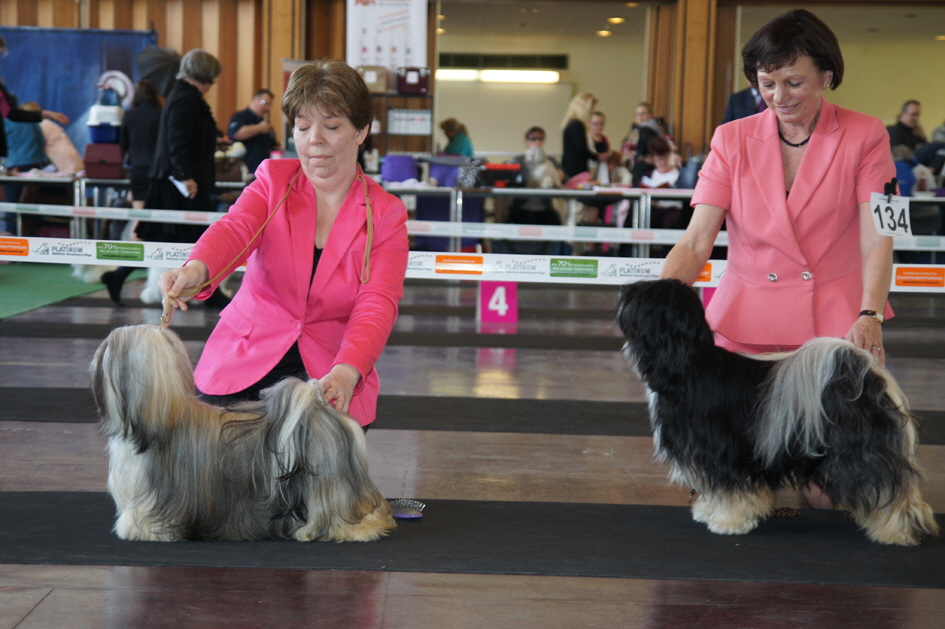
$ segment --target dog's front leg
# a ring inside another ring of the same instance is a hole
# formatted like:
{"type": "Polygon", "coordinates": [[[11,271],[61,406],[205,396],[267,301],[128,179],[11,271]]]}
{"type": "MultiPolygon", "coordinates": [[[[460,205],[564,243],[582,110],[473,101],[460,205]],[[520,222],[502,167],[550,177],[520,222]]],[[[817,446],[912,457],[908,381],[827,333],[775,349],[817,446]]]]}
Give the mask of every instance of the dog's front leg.
{"type": "Polygon", "coordinates": [[[712,533],[730,535],[745,534],[756,528],[759,522],[769,516],[773,509],[773,494],[767,487],[763,487],[754,492],[742,491],[723,492],[719,491],[701,492],[692,507],[693,519],[698,522],[706,524],[712,533]]]}

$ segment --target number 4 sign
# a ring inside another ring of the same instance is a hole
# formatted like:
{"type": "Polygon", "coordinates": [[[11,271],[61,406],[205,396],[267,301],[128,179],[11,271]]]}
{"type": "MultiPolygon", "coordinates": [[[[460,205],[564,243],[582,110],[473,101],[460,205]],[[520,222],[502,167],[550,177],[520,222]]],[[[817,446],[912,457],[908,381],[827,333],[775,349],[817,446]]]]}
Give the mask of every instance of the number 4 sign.
{"type": "Polygon", "coordinates": [[[513,324],[518,322],[517,282],[484,281],[479,283],[479,298],[477,306],[477,314],[480,321],[484,323],[508,323],[513,324]]]}
{"type": "Polygon", "coordinates": [[[871,203],[873,223],[879,233],[883,235],[895,237],[912,237],[909,209],[909,199],[904,197],[873,192],[871,196],[871,203]]]}

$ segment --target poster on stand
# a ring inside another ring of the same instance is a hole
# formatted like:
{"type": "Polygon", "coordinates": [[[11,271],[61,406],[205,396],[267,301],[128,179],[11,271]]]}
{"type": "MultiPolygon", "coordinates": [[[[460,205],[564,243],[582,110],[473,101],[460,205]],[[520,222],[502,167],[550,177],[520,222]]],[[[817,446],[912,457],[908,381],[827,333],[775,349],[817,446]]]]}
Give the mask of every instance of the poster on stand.
{"type": "Polygon", "coordinates": [[[346,51],[346,62],[353,67],[364,66],[381,66],[389,69],[394,73],[400,67],[425,67],[427,63],[427,0],[347,0],[346,51]]]}

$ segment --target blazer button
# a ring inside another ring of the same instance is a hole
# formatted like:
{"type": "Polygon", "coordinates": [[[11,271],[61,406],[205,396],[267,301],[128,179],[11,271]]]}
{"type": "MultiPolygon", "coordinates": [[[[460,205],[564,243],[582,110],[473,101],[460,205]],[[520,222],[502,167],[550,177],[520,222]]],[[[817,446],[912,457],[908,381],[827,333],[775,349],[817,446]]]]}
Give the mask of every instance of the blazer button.
{"type": "Polygon", "coordinates": [[[806,271],[801,274],[801,278],[805,281],[810,281],[808,280],[812,279],[812,274],[806,271]]]}
{"type": "Polygon", "coordinates": [[[776,273],[769,273],[768,276],[768,280],[772,282],[776,282],[778,279],[778,277],[776,273]]]}

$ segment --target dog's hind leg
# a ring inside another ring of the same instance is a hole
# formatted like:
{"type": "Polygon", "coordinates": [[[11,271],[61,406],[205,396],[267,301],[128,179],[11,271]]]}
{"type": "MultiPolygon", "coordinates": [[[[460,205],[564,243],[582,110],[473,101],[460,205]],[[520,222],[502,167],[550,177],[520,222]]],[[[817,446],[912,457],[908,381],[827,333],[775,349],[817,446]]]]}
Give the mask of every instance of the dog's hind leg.
{"type": "Polygon", "coordinates": [[[870,539],[881,544],[916,545],[920,543],[923,537],[934,537],[938,535],[938,527],[931,507],[922,500],[916,483],[912,482],[908,488],[903,491],[901,498],[878,508],[870,510],[854,510],[853,515],[859,525],[863,528],[870,539]]]}
{"type": "Polygon", "coordinates": [[[702,492],[692,506],[693,520],[707,525],[710,531],[717,534],[745,534],[756,528],[759,522],[768,517],[773,510],[774,505],[772,491],[766,487],[762,487],[753,492],[741,490],[728,492],[720,491],[702,492]]]}

